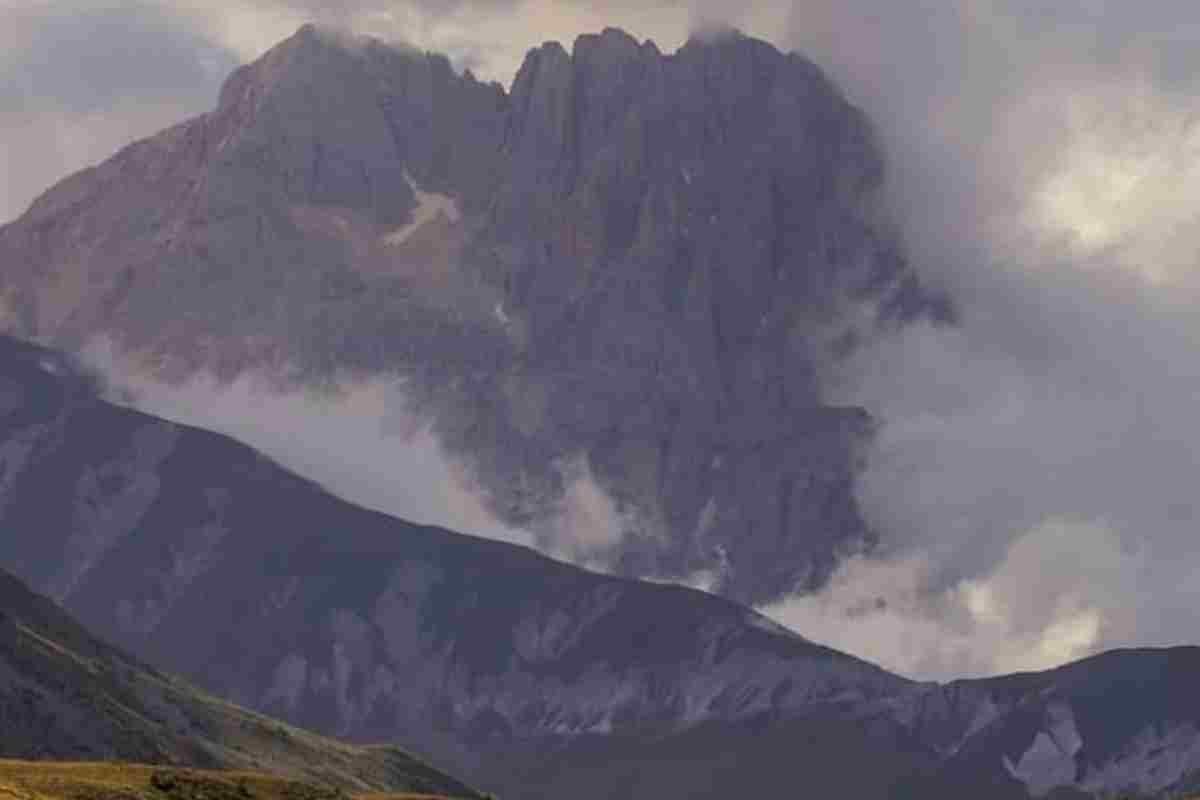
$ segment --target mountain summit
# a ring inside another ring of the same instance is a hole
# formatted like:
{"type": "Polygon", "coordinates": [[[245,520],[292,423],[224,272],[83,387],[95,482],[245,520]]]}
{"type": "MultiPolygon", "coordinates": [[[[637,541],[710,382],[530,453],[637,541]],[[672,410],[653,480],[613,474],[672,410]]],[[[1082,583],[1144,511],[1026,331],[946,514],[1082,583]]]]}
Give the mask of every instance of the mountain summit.
{"type": "Polygon", "coordinates": [[[553,42],[530,51],[509,92],[455,71],[446,57],[306,28],[228,78],[216,110],[137,143],[51,189],[0,234],[0,295],[15,332],[72,349],[103,335],[166,378],[267,368],[300,382],[347,374],[403,376],[413,407],[433,420],[442,443],[468,464],[499,516],[554,540],[544,524],[583,474],[612,498],[623,527],[613,548],[577,555],[601,558],[626,575],[686,577],[704,571],[728,597],[756,603],[820,583],[844,548],[872,540],[851,492],[855,453],[871,426],[863,411],[823,403],[821,368],[854,342],[864,307],[877,310],[874,323],[945,310],[919,288],[895,247],[870,221],[884,169],[868,124],[811,62],[735,33],[691,41],[672,55],[614,29],[579,37],[571,52],[553,42]]]}

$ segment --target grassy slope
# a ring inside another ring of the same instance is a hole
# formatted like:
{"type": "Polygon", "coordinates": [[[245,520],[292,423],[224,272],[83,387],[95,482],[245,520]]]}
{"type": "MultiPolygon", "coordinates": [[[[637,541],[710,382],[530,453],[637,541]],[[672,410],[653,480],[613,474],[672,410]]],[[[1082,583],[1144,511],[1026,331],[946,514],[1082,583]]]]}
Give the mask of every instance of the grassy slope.
{"type": "Polygon", "coordinates": [[[397,748],[356,746],[319,736],[228,704],[175,677],[154,670],[90,635],[52,602],[0,571],[0,756],[8,758],[164,764],[273,774],[349,792],[403,791],[471,798],[478,796],[471,789],[397,748]]]}
{"type": "Polygon", "coordinates": [[[338,790],[253,771],[201,771],[112,762],[0,761],[0,800],[432,800],[439,795],[373,793],[369,795],[350,795],[338,790]]]}

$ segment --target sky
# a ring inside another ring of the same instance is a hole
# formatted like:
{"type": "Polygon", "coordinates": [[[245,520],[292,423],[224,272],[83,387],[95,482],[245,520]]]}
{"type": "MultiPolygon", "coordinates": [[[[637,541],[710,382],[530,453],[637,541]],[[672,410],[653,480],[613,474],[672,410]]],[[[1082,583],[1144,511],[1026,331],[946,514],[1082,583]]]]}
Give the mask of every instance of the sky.
{"type": "MultiPolygon", "coordinates": [[[[924,281],[948,291],[961,315],[955,328],[920,325],[873,339],[850,360],[830,369],[829,401],[862,404],[883,423],[856,491],[884,543],[878,552],[849,556],[827,589],[816,596],[794,597],[764,611],[802,633],[915,677],[940,678],[1051,666],[1111,646],[1200,643],[1200,491],[1200,354],[1198,245],[1200,224],[1200,7],[1180,0],[905,0],[777,0],[741,3],[640,0],[355,0],[339,4],[304,0],[0,0],[0,220],[14,217],[52,181],[110,154],[123,143],[211,106],[223,76],[310,20],[449,52],[457,65],[507,85],[527,47],[616,24],[671,50],[697,28],[727,23],[813,58],[874,121],[888,158],[886,217],[924,281]]],[[[259,397],[243,383],[240,396],[169,395],[141,386],[145,404],[274,447],[289,436],[236,421],[259,397]],[[209,407],[228,411],[200,419],[209,407]]],[[[454,478],[435,444],[404,424],[385,387],[364,386],[346,407],[376,426],[351,434],[366,442],[379,427],[399,426],[412,443],[411,468],[454,478]]],[[[451,498],[427,511],[435,521],[521,542],[528,534],[499,529],[457,493],[459,486],[420,493],[451,498]]],[[[584,476],[563,524],[603,528],[609,511],[584,476]]],[[[261,411],[263,419],[331,419],[326,398],[287,397],[293,416],[261,411]]],[[[370,504],[403,514],[412,509],[382,489],[346,484],[338,489],[370,504]]],[[[323,439],[288,457],[320,463],[323,439]]]]}

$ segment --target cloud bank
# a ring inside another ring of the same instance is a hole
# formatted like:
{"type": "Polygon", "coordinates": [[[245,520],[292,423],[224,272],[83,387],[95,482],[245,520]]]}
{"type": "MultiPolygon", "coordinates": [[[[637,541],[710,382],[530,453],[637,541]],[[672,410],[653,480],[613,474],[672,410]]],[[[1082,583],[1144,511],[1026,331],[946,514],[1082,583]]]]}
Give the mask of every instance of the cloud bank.
{"type": "Polygon", "coordinates": [[[928,0],[887,6],[865,2],[797,2],[790,31],[794,42],[822,62],[875,120],[889,152],[891,209],[914,265],[929,283],[947,288],[962,315],[956,328],[914,327],[877,340],[838,370],[830,397],[866,406],[884,425],[857,492],[885,544],[878,554],[849,560],[827,592],[770,609],[776,617],[815,637],[924,678],[1050,666],[1110,646],[1195,643],[1200,627],[1199,495],[1200,431],[1194,410],[1200,394],[1200,319],[1194,312],[1200,280],[1199,70],[1194,46],[1200,10],[1177,1],[1142,3],[928,0]]]}

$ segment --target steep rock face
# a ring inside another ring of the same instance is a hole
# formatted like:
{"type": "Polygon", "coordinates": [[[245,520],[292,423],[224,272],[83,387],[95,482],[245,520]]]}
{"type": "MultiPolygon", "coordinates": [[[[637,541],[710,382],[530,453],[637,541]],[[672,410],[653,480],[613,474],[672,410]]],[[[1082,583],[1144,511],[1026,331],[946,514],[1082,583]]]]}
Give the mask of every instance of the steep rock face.
{"type": "Polygon", "coordinates": [[[511,523],[539,527],[581,472],[590,475],[615,499],[625,536],[614,552],[576,554],[604,559],[626,574],[682,577],[707,570],[729,597],[756,603],[821,582],[841,550],[871,541],[851,493],[856,448],[871,427],[863,412],[823,405],[819,374],[832,349],[848,347],[863,302],[888,321],[945,310],[919,289],[893,245],[872,226],[869,211],[883,171],[867,123],[810,62],[740,35],[693,42],[669,56],[616,30],[580,37],[571,53],[552,42],[530,52],[509,93],[453,71],[445,58],[306,28],[227,81],[217,110],[137,144],[52,189],[0,235],[0,292],[16,331],[71,347],[101,333],[141,356],[160,376],[183,377],[203,368],[228,376],[249,368],[271,368],[301,382],[343,372],[404,374],[416,408],[434,418],[443,442],[469,461],[498,513],[511,523]]]}
{"type": "Polygon", "coordinates": [[[479,797],[472,789],[391,747],[359,748],[328,740],[228,705],[171,676],[164,675],[90,635],[47,598],[37,595],[10,574],[0,570],[0,757],[32,759],[121,760],[233,769],[257,768],[355,791],[415,791],[462,798],[479,797]]]}

